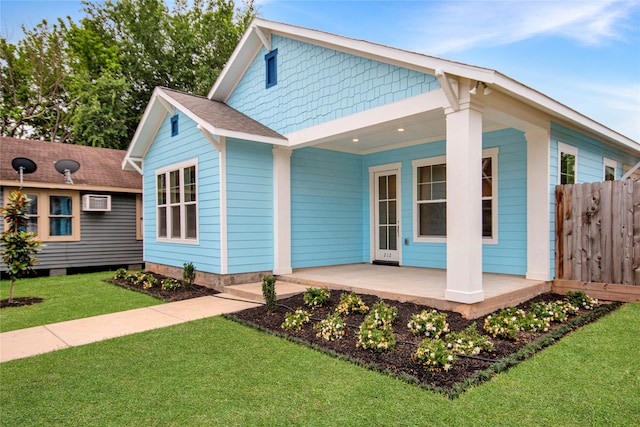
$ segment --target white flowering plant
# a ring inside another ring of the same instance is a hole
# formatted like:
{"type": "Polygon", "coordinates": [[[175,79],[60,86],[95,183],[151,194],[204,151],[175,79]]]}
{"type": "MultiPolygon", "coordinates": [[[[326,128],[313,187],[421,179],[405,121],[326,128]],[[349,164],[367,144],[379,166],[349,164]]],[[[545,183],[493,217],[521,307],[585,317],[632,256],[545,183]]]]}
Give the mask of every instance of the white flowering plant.
{"type": "Polygon", "coordinates": [[[568,291],[567,294],[568,301],[573,305],[582,309],[591,310],[599,305],[598,299],[592,298],[587,295],[582,291],[568,291]]]}
{"type": "Polygon", "coordinates": [[[172,278],[166,278],[162,280],[161,290],[166,291],[174,291],[180,288],[181,287],[181,283],[177,280],[172,278]]]}
{"type": "Polygon", "coordinates": [[[528,332],[547,332],[550,326],[550,322],[548,319],[539,317],[534,313],[521,310],[521,317],[519,321],[520,330],[528,332]]]}
{"type": "Polygon", "coordinates": [[[548,303],[541,302],[539,303],[531,303],[530,309],[537,317],[546,319],[550,322],[557,323],[562,323],[566,321],[570,315],[575,315],[578,311],[578,307],[575,306],[568,301],[555,301],[548,303]]]}
{"type": "Polygon", "coordinates": [[[321,338],[327,341],[332,341],[343,338],[345,333],[345,323],[343,318],[337,313],[330,314],[314,326],[314,328],[317,332],[316,331],[316,336],[321,338]]]}
{"type": "Polygon", "coordinates": [[[422,335],[433,338],[437,338],[446,333],[449,332],[449,326],[446,320],[447,316],[445,313],[441,313],[436,310],[423,310],[421,313],[413,314],[407,325],[408,328],[416,335],[422,335]]]}
{"type": "Polygon", "coordinates": [[[350,293],[341,293],[340,298],[339,304],[336,308],[336,312],[340,314],[359,313],[366,313],[369,311],[369,307],[364,303],[360,296],[352,292],[350,293]]]}
{"type": "Polygon", "coordinates": [[[475,321],[463,331],[450,333],[447,337],[447,341],[452,347],[452,351],[457,354],[476,355],[483,351],[488,352],[492,351],[494,347],[493,342],[488,338],[478,332],[475,321]]]}
{"type": "Polygon", "coordinates": [[[125,268],[121,268],[117,269],[113,277],[114,280],[119,280],[126,279],[128,272],[125,268]]]}
{"type": "Polygon", "coordinates": [[[412,357],[416,362],[420,363],[429,370],[436,371],[443,370],[447,371],[451,369],[456,358],[452,345],[438,338],[439,339],[424,339],[412,355],[412,357]]]}
{"type": "Polygon", "coordinates": [[[302,329],[305,324],[310,322],[310,314],[306,311],[301,308],[297,308],[294,313],[286,313],[284,322],[280,325],[282,329],[291,330],[297,331],[302,329]]]}
{"type": "Polygon", "coordinates": [[[524,315],[524,311],[513,307],[506,309],[501,309],[497,314],[486,316],[484,323],[484,330],[492,336],[496,338],[500,338],[513,340],[517,339],[517,335],[520,330],[519,322],[524,315]]]}
{"type": "Polygon", "coordinates": [[[355,347],[371,350],[377,352],[390,351],[394,349],[396,342],[391,325],[390,324],[382,325],[376,320],[368,315],[360,326],[359,330],[357,333],[358,340],[355,347]]]}
{"type": "Polygon", "coordinates": [[[328,289],[324,288],[308,288],[303,296],[304,304],[308,307],[312,309],[323,306],[329,301],[330,297],[330,293],[328,289]]]}
{"type": "Polygon", "coordinates": [[[390,326],[397,316],[398,312],[397,307],[390,306],[383,301],[379,301],[373,305],[373,306],[367,317],[372,319],[376,325],[381,327],[386,326],[390,326]]]}

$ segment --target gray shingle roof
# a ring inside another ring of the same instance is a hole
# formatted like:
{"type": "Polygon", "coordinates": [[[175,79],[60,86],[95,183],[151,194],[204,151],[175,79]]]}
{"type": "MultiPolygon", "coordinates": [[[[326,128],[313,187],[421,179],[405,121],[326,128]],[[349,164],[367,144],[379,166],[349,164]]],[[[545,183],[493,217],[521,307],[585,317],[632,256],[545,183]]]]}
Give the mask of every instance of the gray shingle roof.
{"type": "Polygon", "coordinates": [[[216,128],[242,133],[286,140],[282,135],[265,126],[236,110],[221,102],[211,100],[205,97],[185,93],[163,87],[160,89],[177,102],[216,128]]]}
{"type": "Polygon", "coordinates": [[[54,162],[63,159],[71,159],[80,163],[80,169],[72,175],[74,187],[91,186],[127,188],[139,191],[142,187],[142,178],[139,172],[122,170],[122,164],[126,151],[68,144],[6,137],[0,137],[0,181],[19,181],[19,176],[12,166],[12,160],[17,157],[26,157],[36,163],[37,169],[34,173],[24,176],[24,182],[50,183],[52,189],[65,183],[64,177],[54,169],[54,162]]]}

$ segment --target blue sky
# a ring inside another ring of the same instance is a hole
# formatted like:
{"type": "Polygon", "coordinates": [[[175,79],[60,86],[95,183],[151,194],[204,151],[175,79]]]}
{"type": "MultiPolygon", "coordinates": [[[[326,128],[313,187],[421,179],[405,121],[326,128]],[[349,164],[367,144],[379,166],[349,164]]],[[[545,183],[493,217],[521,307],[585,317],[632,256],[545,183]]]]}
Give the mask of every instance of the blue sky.
{"type": "MultiPolygon", "coordinates": [[[[435,1],[340,1],[257,0],[261,17],[388,45],[470,64],[494,69],[535,89],[609,127],[640,142],[640,1],[597,0],[478,1],[462,0],[435,1]]],[[[44,18],[50,20],[69,15],[76,21],[82,17],[80,0],[0,0],[0,34],[15,43],[21,38],[20,24],[32,27],[44,18]]]]}

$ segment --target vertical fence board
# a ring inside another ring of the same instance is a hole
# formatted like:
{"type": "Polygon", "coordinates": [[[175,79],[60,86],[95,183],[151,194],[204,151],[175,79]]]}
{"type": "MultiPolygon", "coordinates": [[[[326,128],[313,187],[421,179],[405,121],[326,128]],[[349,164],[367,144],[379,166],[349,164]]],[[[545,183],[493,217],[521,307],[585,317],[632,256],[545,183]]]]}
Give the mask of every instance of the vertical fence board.
{"type": "Polygon", "coordinates": [[[565,207],[563,186],[558,185],[555,192],[556,204],[556,216],[555,239],[555,251],[556,277],[561,278],[565,278],[564,265],[564,249],[565,251],[564,240],[565,233],[564,230],[565,218],[564,211],[565,207]]]}
{"type": "Polygon", "coordinates": [[[564,212],[565,224],[564,228],[566,233],[563,238],[564,242],[564,250],[563,259],[565,275],[565,278],[570,279],[573,277],[574,271],[573,259],[574,255],[573,236],[574,230],[574,223],[571,216],[573,200],[572,196],[573,194],[572,190],[573,186],[568,185],[563,188],[565,189],[564,196],[564,212]]]}
{"type": "Polygon", "coordinates": [[[623,213],[621,195],[622,197],[622,186],[614,186],[612,193],[612,257],[612,261],[610,265],[611,271],[612,283],[622,284],[622,248],[621,244],[622,240],[622,217],[623,213]]]}
{"type": "Polygon", "coordinates": [[[633,272],[633,284],[640,287],[640,181],[634,181],[633,186],[633,249],[633,266],[632,264],[633,272]]]}
{"type": "Polygon", "coordinates": [[[601,249],[601,258],[600,262],[601,266],[600,272],[601,276],[601,282],[606,283],[610,283],[612,280],[610,265],[612,261],[612,219],[611,215],[612,209],[612,204],[611,200],[612,194],[612,181],[606,181],[602,183],[600,198],[600,211],[601,249]]]}
{"type": "Polygon", "coordinates": [[[622,229],[623,237],[622,241],[623,261],[622,268],[623,272],[622,283],[628,285],[632,284],[633,279],[632,260],[633,256],[632,252],[633,242],[633,180],[625,180],[622,189],[622,199],[623,203],[622,207],[623,213],[623,220],[622,229]]]}
{"type": "Polygon", "coordinates": [[[583,220],[582,216],[583,202],[583,187],[579,185],[574,185],[572,189],[573,193],[572,214],[573,231],[572,242],[573,266],[573,274],[571,278],[574,280],[583,280],[583,273],[582,275],[584,257],[582,241],[583,237],[583,220]]]}
{"type": "Polygon", "coordinates": [[[601,260],[602,256],[601,231],[601,211],[600,207],[601,201],[601,183],[593,183],[591,186],[591,193],[589,199],[588,216],[589,214],[589,233],[588,231],[589,243],[588,253],[589,261],[589,272],[587,276],[590,281],[597,282],[601,282],[601,260]]]}

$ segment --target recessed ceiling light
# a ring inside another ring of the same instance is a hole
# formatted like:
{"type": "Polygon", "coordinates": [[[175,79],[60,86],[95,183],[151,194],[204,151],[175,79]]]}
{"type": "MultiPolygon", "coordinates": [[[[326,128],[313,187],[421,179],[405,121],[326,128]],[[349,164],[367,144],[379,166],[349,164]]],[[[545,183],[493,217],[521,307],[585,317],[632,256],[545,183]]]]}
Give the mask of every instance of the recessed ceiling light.
{"type": "Polygon", "coordinates": [[[403,132],[406,130],[403,128],[398,128],[397,131],[399,132],[403,132]]]}
{"type": "Polygon", "coordinates": [[[357,138],[354,138],[353,137],[352,142],[356,143],[359,142],[359,139],[357,138]]]}

